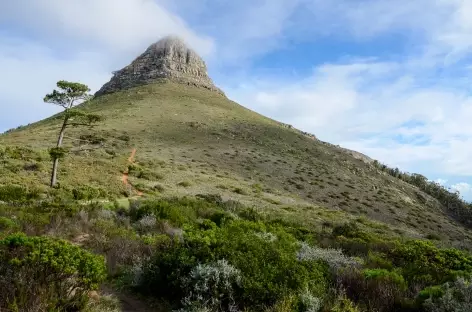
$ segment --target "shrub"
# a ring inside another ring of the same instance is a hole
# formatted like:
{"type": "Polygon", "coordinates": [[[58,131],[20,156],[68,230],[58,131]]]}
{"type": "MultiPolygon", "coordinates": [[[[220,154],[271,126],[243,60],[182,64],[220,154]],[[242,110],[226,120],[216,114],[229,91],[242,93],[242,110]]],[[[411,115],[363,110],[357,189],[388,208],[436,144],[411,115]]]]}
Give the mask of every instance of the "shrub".
{"type": "Polygon", "coordinates": [[[343,293],[336,297],[334,304],[331,308],[330,312],[360,312],[360,311],[356,305],[343,293]]]}
{"type": "Polygon", "coordinates": [[[41,171],[43,167],[40,163],[28,163],[23,166],[23,169],[27,171],[41,171]]]}
{"type": "Polygon", "coordinates": [[[248,192],[247,191],[243,189],[238,187],[239,188],[236,188],[232,191],[234,192],[241,195],[248,195],[248,192]]]}
{"type": "Polygon", "coordinates": [[[472,311],[472,284],[464,279],[460,278],[452,283],[446,283],[439,288],[430,288],[429,291],[430,297],[425,301],[423,305],[426,311],[433,312],[450,312],[448,311],[461,312],[472,311]]]}
{"type": "Polygon", "coordinates": [[[262,214],[254,208],[247,207],[249,208],[244,208],[239,211],[238,210],[238,215],[242,218],[246,220],[255,222],[259,221],[263,221],[265,219],[263,214],[262,214]]]}
{"type": "Polygon", "coordinates": [[[317,312],[321,309],[322,305],[322,302],[319,297],[313,296],[306,288],[303,293],[302,292],[299,298],[299,311],[308,312],[317,312]]]}
{"type": "Polygon", "coordinates": [[[197,219],[197,212],[200,207],[204,209],[205,205],[203,201],[196,201],[180,199],[181,200],[172,199],[167,200],[151,201],[144,201],[136,206],[132,205],[130,208],[129,215],[133,221],[137,221],[146,216],[152,215],[161,220],[168,220],[173,224],[179,226],[187,222],[193,221],[197,219]]]}
{"type": "Polygon", "coordinates": [[[152,190],[156,191],[160,193],[164,192],[165,190],[164,186],[160,184],[157,184],[153,186],[152,189],[152,190]]]}
{"type": "Polygon", "coordinates": [[[359,267],[360,263],[353,258],[344,255],[341,250],[326,248],[327,249],[309,246],[307,243],[302,242],[300,249],[297,254],[297,256],[300,261],[313,260],[321,260],[326,262],[332,269],[336,270],[343,267],[359,267]]]}
{"type": "Polygon", "coordinates": [[[366,289],[369,297],[369,304],[372,308],[376,308],[380,311],[391,311],[396,309],[394,308],[400,306],[402,301],[405,296],[405,292],[407,289],[407,284],[402,276],[395,272],[393,272],[383,269],[367,269],[363,271],[366,282],[366,289]]]}
{"type": "Polygon", "coordinates": [[[176,185],[184,187],[188,187],[192,185],[190,182],[186,181],[181,181],[183,182],[180,182],[176,185]]]}
{"type": "Polygon", "coordinates": [[[137,222],[136,225],[137,230],[142,233],[145,233],[154,229],[157,223],[155,217],[151,215],[146,215],[137,222]]]}
{"type": "Polygon", "coordinates": [[[234,289],[240,287],[241,279],[241,272],[224,260],[219,260],[214,263],[204,264],[200,264],[193,268],[188,277],[182,278],[182,285],[186,294],[185,298],[182,301],[184,308],[194,308],[207,309],[211,311],[234,311],[236,310],[234,289]]]}
{"type": "Polygon", "coordinates": [[[336,281],[338,289],[344,289],[348,297],[356,302],[360,302],[366,307],[368,311],[399,311],[402,307],[403,299],[406,295],[407,285],[402,276],[397,273],[381,269],[367,269],[362,271],[355,269],[345,268],[337,272],[336,277],[336,281]]]}
{"type": "Polygon", "coordinates": [[[426,238],[430,240],[441,240],[441,236],[438,236],[440,235],[433,233],[429,233],[431,234],[426,235],[426,238]]]}
{"type": "Polygon", "coordinates": [[[18,224],[13,220],[5,217],[0,217],[0,231],[5,231],[12,230],[18,228],[18,224]]]}
{"type": "Polygon", "coordinates": [[[84,299],[87,292],[98,287],[99,283],[105,279],[105,264],[103,259],[65,241],[42,237],[29,237],[20,233],[11,235],[0,241],[0,295],[0,309],[9,310],[13,308],[23,311],[68,310],[81,308],[84,304],[84,299]]]}
{"type": "Polygon", "coordinates": [[[356,223],[352,222],[344,224],[340,225],[339,225],[334,228],[332,232],[333,236],[343,236],[347,238],[357,238],[359,237],[361,232],[359,228],[356,223]]]}
{"type": "Polygon", "coordinates": [[[366,267],[371,268],[377,268],[390,270],[394,268],[393,267],[392,262],[387,259],[385,259],[385,255],[380,253],[373,252],[369,252],[366,261],[366,267]]]}
{"type": "Polygon", "coordinates": [[[132,164],[128,166],[128,173],[132,176],[142,179],[149,180],[161,180],[165,177],[159,173],[142,167],[136,164],[132,164]]]}
{"type": "Polygon", "coordinates": [[[250,307],[256,311],[260,311],[275,304],[281,299],[300,292],[305,288],[316,297],[322,296],[326,290],[328,274],[326,265],[317,261],[305,261],[301,262],[297,260],[296,253],[299,247],[293,236],[284,232],[280,228],[266,227],[261,223],[239,220],[224,222],[220,228],[208,219],[199,224],[185,227],[184,238],[185,244],[174,244],[167,249],[155,254],[144,276],[145,280],[141,289],[152,294],[159,294],[175,302],[185,297],[181,282],[198,264],[210,264],[221,259],[225,259],[241,272],[241,286],[235,293],[236,302],[245,307],[250,307]],[[270,232],[277,236],[276,240],[255,239],[255,234],[270,232]]]}
{"type": "Polygon", "coordinates": [[[2,185],[4,186],[0,186],[0,201],[6,201],[4,202],[15,201],[19,201],[26,200],[28,196],[28,192],[26,188],[18,185],[2,185]]]}
{"type": "Polygon", "coordinates": [[[85,186],[80,186],[73,189],[72,191],[74,199],[79,200],[89,200],[106,197],[107,193],[103,189],[87,185],[83,185],[85,186]]]}
{"type": "Polygon", "coordinates": [[[420,241],[416,240],[397,244],[387,255],[395,266],[402,268],[402,273],[408,282],[425,286],[442,284],[446,282],[455,280],[458,276],[464,276],[472,273],[472,256],[456,249],[440,249],[428,241],[420,241]]]}

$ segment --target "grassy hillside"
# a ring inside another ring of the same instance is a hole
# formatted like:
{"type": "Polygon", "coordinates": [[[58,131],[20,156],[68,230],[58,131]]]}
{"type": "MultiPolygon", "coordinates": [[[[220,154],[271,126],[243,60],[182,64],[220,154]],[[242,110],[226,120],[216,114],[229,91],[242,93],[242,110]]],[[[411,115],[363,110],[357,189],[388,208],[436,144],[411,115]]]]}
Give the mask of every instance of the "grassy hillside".
{"type": "Polygon", "coordinates": [[[60,114],[0,136],[0,287],[12,289],[0,296],[0,309],[13,310],[18,307],[35,307],[37,311],[67,307],[66,311],[172,311],[225,311],[234,310],[270,312],[303,311],[434,311],[449,304],[438,299],[450,290],[441,284],[452,281],[455,294],[463,294],[468,285],[456,277],[472,276],[472,255],[457,249],[472,250],[471,232],[460,219],[450,217],[450,209],[442,205],[449,195],[436,196],[424,178],[389,169],[360,154],[320,141],[289,126],[259,115],[216,93],[193,87],[164,82],[98,97],[81,108],[102,115],[106,121],[92,129],[80,128],[67,130],[65,144],[71,153],[59,164],[59,188],[48,188],[50,165],[48,149],[54,145],[61,120],[60,114]],[[80,283],[80,291],[68,297],[68,283],[80,283]],[[107,277],[107,286],[94,295],[89,291],[104,283],[107,277]],[[131,290],[145,297],[136,298],[116,289],[131,290]],[[125,171],[132,188],[122,182],[125,171]],[[117,296],[123,298],[124,308],[120,309],[117,296]],[[36,273],[34,282],[26,277],[36,273]],[[54,272],[47,277],[40,272],[54,272]],[[93,304],[86,304],[85,295],[93,304]]]}
{"type": "MultiPolygon", "coordinates": [[[[387,223],[412,237],[439,235],[442,240],[470,247],[471,233],[446,215],[438,202],[415,187],[380,171],[375,167],[353,157],[340,148],[326,144],[303,135],[298,131],[253,112],[217,94],[206,90],[169,83],[161,83],[100,97],[85,105],[85,109],[101,114],[106,118],[105,122],[94,129],[74,129],[67,132],[65,142],[73,150],[88,148],[94,149],[73,152],[60,166],[59,180],[62,188],[68,191],[87,185],[95,186],[114,196],[125,194],[126,189],[120,179],[122,173],[128,165],[127,159],[132,149],[136,147],[136,163],[130,169],[130,181],[138,189],[149,195],[175,195],[216,193],[243,203],[275,210],[284,210],[304,218],[311,218],[310,206],[319,206],[387,223]],[[304,206],[298,212],[285,206],[304,206]]],[[[0,180],[2,184],[10,183],[38,187],[43,191],[47,190],[49,163],[46,149],[54,145],[61,116],[55,116],[19,130],[0,136],[0,143],[3,148],[17,146],[30,149],[5,153],[0,180]]]]}

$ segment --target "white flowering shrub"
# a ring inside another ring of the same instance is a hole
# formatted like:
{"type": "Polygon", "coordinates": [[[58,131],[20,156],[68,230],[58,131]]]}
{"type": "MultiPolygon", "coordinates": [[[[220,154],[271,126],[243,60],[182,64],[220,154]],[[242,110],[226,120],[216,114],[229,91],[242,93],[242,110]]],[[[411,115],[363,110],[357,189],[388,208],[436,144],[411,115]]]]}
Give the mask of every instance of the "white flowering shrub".
{"type": "Polygon", "coordinates": [[[241,272],[223,259],[211,264],[201,264],[192,269],[188,277],[182,281],[187,294],[182,301],[184,308],[181,312],[186,311],[238,311],[235,304],[234,297],[234,287],[240,285],[241,279],[241,272]]]}
{"type": "Polygon", "coordinates": [[[261,239],[267,242],[274,242],[277,238],[277,236],[272,233],[268,232],[258,232],[254,234],[261,239]]]}
{"type": "Polygon", "coordinates": [[[138,231],[145,232],[149,231],[155,228],[157,223],[156,218],[155,216],[151,215],[147,215],[143,217],[135,224],[135,225],[138,231]]]}
{"type": "Polygon", "coordinates": [[[300,301],[302,305],[302,311],[305,312],[319,312],[322,307],[322,301],[319,297],[314,296],[306,289],[300,296],[300,301]]]}
{"type": "Polygon", "coordinates": [[[303,261],[322,260],[326,262],[331,268],[336,270],[343,267],[357,267],[361,264],[357,260],[351,257],[344,255],[341,250],[328,248],[323,248],[315,247],[311,246],[304,242],[302,242],[300,248],[298,252],[297,257],[299,261],[303,261]]]}
{"type": "Polygon", "coordinates": [[[98,219],[102,219],[109,220],[114,218],[115,217],[115,213],[113,211],[106,209],[101,209],[97,211],[97,217],[98,219]]]}
{"type": "Polygon", "coordinates": [[[442,288],[443,295],[436,299],[432,298],[427,299],[424,303],[424,307],[426,311],[433,312],[468,312],[472,311],[472,283],[469,282],[459,277],[454,283],[448,283],[444,284],[441,288],[442,288]]]}

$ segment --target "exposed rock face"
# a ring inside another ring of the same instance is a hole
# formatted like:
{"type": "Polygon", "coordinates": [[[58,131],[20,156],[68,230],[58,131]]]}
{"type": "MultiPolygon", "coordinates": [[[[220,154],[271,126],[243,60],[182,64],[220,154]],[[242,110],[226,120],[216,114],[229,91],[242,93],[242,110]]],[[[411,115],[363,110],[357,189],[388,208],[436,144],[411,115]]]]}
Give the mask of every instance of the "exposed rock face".
{"type": "Polygon", "coordinates": [[[179,83],[201,87],[223,94],[223,91],[216,87],[207,73],[206,64],[198,54],[191,49],[178,37],[168,36],[155,43],[148,47],[146,51],[137,58],[131,64],[116,72],[110,81],[103,86],[95,95],[97,96],[155,82],[163,79],[167,79],[179,83]]]}

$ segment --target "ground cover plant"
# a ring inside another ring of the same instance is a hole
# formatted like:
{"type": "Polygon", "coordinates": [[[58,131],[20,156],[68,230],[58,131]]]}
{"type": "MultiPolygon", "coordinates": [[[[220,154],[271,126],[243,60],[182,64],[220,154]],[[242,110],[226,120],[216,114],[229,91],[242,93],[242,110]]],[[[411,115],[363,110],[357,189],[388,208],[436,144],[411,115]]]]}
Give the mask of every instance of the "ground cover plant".
{"type": "Polygon", "coordinates": [[[216,195],[202,195],[195,197],[130,200],[128,206],[118,202],[82,204],[78,201],[62,203],[58,199],[38,205],[33,201],[23,203],[14,208],[4,204],[0,206],[1,234],[2,282],[14,285],[9,293],[3,293],[1,305],[8,308],[39,304],[43,307],[55,307],[60,310],[86,309],[90,300],[88,294],[108,277],[108,282],[118,289],[125,289],[159,304],[159,309],[189,311],[446,311],[452,300],[456,306],[467,307],[468,301],[467,293],[472,267],[472,256],[464,251],[439,246],[428,240],[414,240],[375,233],[375,228],[361,219],[347,222],[338,219],[329,231],[259,212],[253,208],[222,199],[216,195]],[[75,289],[74,296],[62,295],[75,289]],[[34,298],[39,301],[29,302],[24,298],[34,298]],[[33,273],[37,278],[26,278],[33,273]],[[34,297],[24,295],[36,292],[34,297]],[[71,244],[58,237],[67,238],[71,244]]]}

